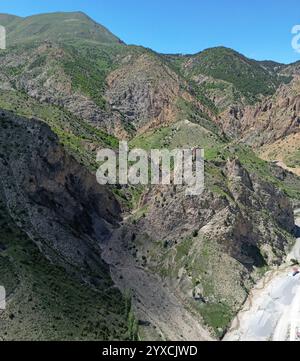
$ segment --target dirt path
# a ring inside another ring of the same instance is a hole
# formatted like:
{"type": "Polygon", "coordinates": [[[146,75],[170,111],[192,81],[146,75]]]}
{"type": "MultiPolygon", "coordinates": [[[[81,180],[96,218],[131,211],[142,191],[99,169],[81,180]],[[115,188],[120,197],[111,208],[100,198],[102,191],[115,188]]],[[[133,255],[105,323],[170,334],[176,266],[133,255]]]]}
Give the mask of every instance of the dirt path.
{"type": "Polygon", "coordinates": [[[197,316],[187,311],[184,305],[163,282],[158,276],[143,268],[137,265],[135,259],[126,248],[122,239],[122,228],[115,231],[107,245],[104,247],[102,255],[104,259],[110,266],[113,280],[120,290],[131,289],[133,296],[133,303],[138,318],[143,321],[150,322],[162,339],[175,341],[180,340],[194,341],[207,340],[211,339],[209,333],[201,326],[200,321],[197,316]]]}

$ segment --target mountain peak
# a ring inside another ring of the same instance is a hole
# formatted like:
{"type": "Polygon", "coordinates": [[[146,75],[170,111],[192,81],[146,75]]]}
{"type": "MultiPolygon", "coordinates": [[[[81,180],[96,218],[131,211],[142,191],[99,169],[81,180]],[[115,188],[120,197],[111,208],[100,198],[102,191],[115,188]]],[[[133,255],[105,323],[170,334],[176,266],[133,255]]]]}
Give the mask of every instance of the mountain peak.
{"type": "Polygon", "coordinates": [[[87,15],[79,10],[75,12],[58,12],[33,15],[23,18],[5,14],[0,14],[0,23],[7,27],[8,35],[8,45],[18,44],[33,41],[54,40],[54,41],[77,40],[85,40],[94,41],[100,43],[121,43],[121,40],[113,34],[106,28],[96,22],[87,15]]]}

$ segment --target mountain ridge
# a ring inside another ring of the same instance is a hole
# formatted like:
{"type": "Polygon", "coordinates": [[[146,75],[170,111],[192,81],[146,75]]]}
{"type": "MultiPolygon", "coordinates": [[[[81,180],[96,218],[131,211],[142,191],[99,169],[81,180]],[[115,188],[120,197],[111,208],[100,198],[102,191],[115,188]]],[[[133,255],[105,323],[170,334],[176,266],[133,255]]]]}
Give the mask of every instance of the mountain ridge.
{"type": "MultiPolygon", "coordinates": [[[[89,15],[82,11],[70,11],[72,12],[64,11],[57,11],[59,12],[41,13],[25,16],[18,16],[13,14],[7,13],[0,13],[0,23],[3,18],[7,17],[6,21],[13,20],[37,19],[38,17],[49,16],[53,17],[57,16],[73,16],[71,15],[81,16],[91,21],[91,22],[100,26],[104,29],[108,31],[112,34],[108,28],[100,23],[96,21],[89,15]]],[[[251,61],[252,60],[259,63],[269,63],[269,64],[285,66],[292,65],[298,63],[298,61],[286,64],[281,63],[271,59],[259,60],[247,56],[241,52],[226,46],[220,45],[218,46],[214,46],[202,49],[194,53],[164,53],[158,52],[150,48],[148,48],[156,53],[165,56],[171,56],[190,57],[199,55],[204,52],[208,50],[221,49],[226,49],[238,54],[251,61]]],[[[123,43],[116,35],[113,36],[123,43]]]]}
{"type": "MultiPolygon", "coordinates": [[[[198,323],[200,335],[209,332],[212,337],[221,338],[255,282],[270,268],[280,264],[293,241],[294,223],[293,206],[300,203],[300,178],[271,162],[264,161],[256,155],[264,151],[263,159],[274,150],[260,147],[276,145],[281,139],[293,141],[293,148],[288,149],[289,166],[296,165],[298,124],[300,117],[299,69],[297,65],[286,66],[270,61],[258,62],[228,48],[218,47],[188,56],[160,54],[140,46],[126,45],[94,24],[84,13],[37,15],[25,21],[12,18],[9,32],[17,43],[0,53],[0,165],[5,176],[0,184],[0,210],[14,227],[23,232],[42,235],[26,241],[40,247],[37,254],[31,246],[29,251],[43,259],[49,259],[63,267],[68,275],[76,266],[76,274],[90,290],[106,291],[101,286],[105,280],[113,303],[107,320],[94,316],[95,308],[83,309],[89,319],[80,318],[80,330],[74,331],[70,338],[136,339],[138,330],[139,339],[191,339],[191,325],[198,323]],[[185,197],[184,186],[119,186],[99,187],[94,176],[97,168],[96,153],[99,147],[118,149],[118,141],[127,139],[130,146],[146,149],[205,148],[205,193],[197,197],[185,197]],[[174,300],[175,308],[182,307],[180,314],[166,307],[169,300],[174,300]],[[61,19],[67,20],[67,32],[62,33],[61,19]],[[151,279],[151,288],[139,281],[141,275],[143,280],[151,279]],[[116,291],[116,286],[123,291],[123,296],[116,291]],[[111,316],[114,322],[107,328],[111,316]],[[20,24],[14,31],[14,23],[20,24]]],[[[35,278],[45,279],[45,260],[38,263],[39,269],[33,268],[31,258],[14,252],[14,247],[20,248],[21,239],[16,235],[4,242],[7,249],[3,254],[0,239],[0,267],[11,269],[10,257],[15,258],[17,265],[25,263],[27,272],[34,271],[35,278]]],[[[11,339],[15,329],[22,335],[16,317],[18,306],[17,300],[2,316],[11,339]],[[16,321],[10,322],[10,312],[16,321]]],[[[44,336],[52,338],[56,333],[43,324],[44,336]]],[[[16,284],[6,271],[4,284],[16,284]]],[[[39,289],[33,288],[33,295],[46,292],[39,282],[39,289]]],[[[65,299],[73,298],[72,287],[66,290],[65,299]]],[[[70,303],[70,311],[77,312],[79,305],[70,303]]],[[[59,334],[68,337],[65,327],[59,327],[59,334]]],[[[30,308],[26,314],[29,321],[35,316],[30,308]]],[[[104,314],[108,303],[103,302],[104,314]]]]}
{"type": "Polygon", "coordinates": [[[37,14],[31,16],[23,17],[15,17],[9,14],[0,14],[0,23],[2,17],[4,20],[4,26],[7,26],[7,42],[8,46],[30,41],[53,40],[57,41],[76,38],[80,39],[91,40],[102,43],[123,43],[120,39],[111,33],[107,28],[96,22],[89,16],[82,12],[55,12],[51,13],[37,14]]]}

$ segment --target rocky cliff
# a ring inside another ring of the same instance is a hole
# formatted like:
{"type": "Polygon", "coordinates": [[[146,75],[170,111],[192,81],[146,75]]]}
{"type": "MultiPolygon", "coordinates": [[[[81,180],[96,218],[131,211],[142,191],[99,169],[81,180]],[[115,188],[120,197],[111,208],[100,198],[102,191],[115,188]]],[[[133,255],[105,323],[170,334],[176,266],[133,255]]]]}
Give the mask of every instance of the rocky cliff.
{"type": "Polygon", "coordinates": [[[122,297],[113,287],[108,268],[101,256],[101,244],[107,241],[120,218],[120,208],[113,195],[109,190],[98,185],[95,178],[71,156],[67,154],[50,128],[39,121],[22,118],[8,112],[0,110],[0,158],[1,180],[0,184],[1,218],[0,261],[1,272],[0,283],[7,288],[9,298],[7,310],[0,316],[1,327],[0,336],[5,339],[54,339],[59,335],[63,339],[107,338],[111,337],[126,338],[126,317],[122,297]],[[108,314],[114,324],[106,324],[108,314]],[[23,322],[23,328],[18,327],[23,322]],[[80,314],[77,313],[81,306],[80,314]]]}
{"type": "Polygon", "coordinates": [[[276,161],[295,171],[299,160],[299,65],[287,66],[271,62],[257,62],[227,48],[209,49],[194,55],[162,55],[139,46],[127,46],[105,29],[81,13],[59,14],[23,18],[0,15],[8,30],[8,49],[0,52],[0,108],[7,109],[0,112],[0,167],[1,171],[0,194],[1,216],[0,265],[3,282],[9,291],[8,310],[0,316],[4,326],[0,334],[5,339],[135,339],[137,331],[137,323],[130,309],[130,288],[136,314],[140,321],[139,338],[185,340],[221,337],[230,321],[242,304],[255,281],[271,266],[280,263],[293,239],[294,222],[291,202],[296,205],[300,197],[300,180],[287,169],[265,162],[256,155],[276,161]],[[144,148],[205,148],[205,192],[200,197],[186,197],[184,187],[100,187],[85,166],[92,170],[96,169],[95,152],[99,146],[117,148],[119,139],[130,139],[130,146],[144,148]],[[127,213],[122,215],[119,202],[127,213]],[[122,296],[116,286],[127,296],[122,296]]]}
{"type": "Polygon", "coordinates": [[[233,158],[224,163],[223,168],[224,183],[228,185],[222,190],[217,191],[217,180],[207,175],[208,184],[204,193],[198,197],[186,197],[184,188],[176,186],[159,188],[155,187],[145,193],[139,210],[128,221],[124,233],[125,246],[141,267],[148,271],[157,273],[168,286],[171,293],[175,293],[179,299],[184,300],[185,305],[201,315],[203,323],[210,326],[212,332],[221,337],[231,318],[244,302],[252,285],[269,266],[280,264],[285,256],[287,250],[293,239],[292,234],[294,227],[293,208],[287,197],[275,187],[262,179],[254,173],[248,172],[239,160],[233,158]]]}

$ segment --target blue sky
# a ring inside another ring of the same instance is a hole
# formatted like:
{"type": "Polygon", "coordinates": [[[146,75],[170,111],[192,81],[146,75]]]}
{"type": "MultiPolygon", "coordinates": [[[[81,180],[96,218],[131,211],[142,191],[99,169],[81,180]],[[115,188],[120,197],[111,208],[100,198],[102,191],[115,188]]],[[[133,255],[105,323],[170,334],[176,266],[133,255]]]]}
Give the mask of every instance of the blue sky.
{"type": "Polygon", "coordinates": [[[233,48],[247,56],[260,60],[269,59],[287,63],[300,60],[300,54],[295,52],[291,46],[292,35],[291,30],[293,26],[300,23],[300,0],[294,0],[148,0],[48,0],[0,0],[0,12],[25,16],[37,13],[59,11],[82,11],[86,13],[98,22],[106,26],[128,44],[139,44],[163,53],[195,53],[206,48],[221,45],[233,48]]]}

